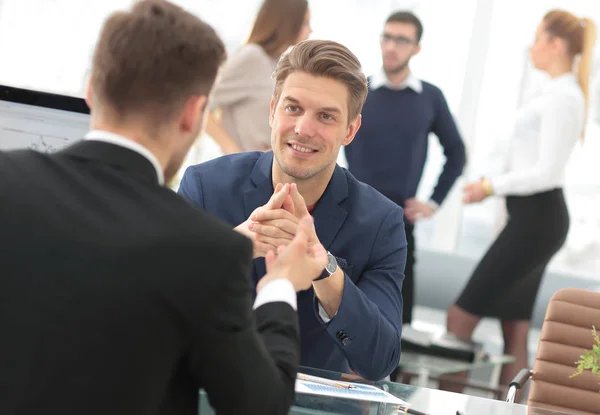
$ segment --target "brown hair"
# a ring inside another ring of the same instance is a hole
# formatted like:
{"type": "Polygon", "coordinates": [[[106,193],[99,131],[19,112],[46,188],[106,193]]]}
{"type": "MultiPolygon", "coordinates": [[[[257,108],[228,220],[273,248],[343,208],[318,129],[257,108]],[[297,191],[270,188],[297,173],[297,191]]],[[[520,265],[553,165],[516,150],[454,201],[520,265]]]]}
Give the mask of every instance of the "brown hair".
{"type": "Polygon", "coordinates": [[[407,11],[397,11],[389,16],[386,21],[386,24],[391,23],[400,23],[411,24],[415,27],[416,31],[416,42],[419,43],[422,37],[423,31],[423,26],[421,22],[416,15],[411,12],[407,11]]]}
{"type": "Polygon", "coordinates": [[[95,49],[91,81],[92,100],[119,120],[129,115],[142,115],[159,123],[171,118],[192,95],[208,95],[213,85],[219,68],[225,58],[225,46],[211,26],[181,8],[165,0],[146,0],[137,2],[129,11],[113,13],[105,22],[95,49]]]}
{"type": "MultiPolygon", "coordinates": [[[[554,36],[565,40],[567,44],[569,54],[573,57],[580,55],[577,72],[579,83],[584,95],[587,110],[589,102],[589,95],[590,75],[593,57],[593,50],[596,37],[596,27],[593,21],[588,18],[580,18],[569,12],[562,10],[552,10],[545,15],[543,19],[545,30],[550,36],[554,36]]],[[[582,135],[585,133],[585,126],[582,135]]]]}
{"type": "Polygon", "coordinates": [[[361,111],[367,95],[367,80],[362,70],[358,58],[346,47],[334,41],[320,40],[308,40],[299,43],[281,58],[274,72],[273,77],[275,81],[274,102],[278,102],[283,84],[288,76],[295,71],[303,72],[314,76],[335,79],[345,84],[349,90],[348,107],[348,123],[354,121],[361,111]]]}
{"type": "Polygon", "coordinates": [[[248,39],[246,43],[255,43],[262,47],[265,52],[269,55],[276,58],[290,46],[295,44],[301,31],[308,8],[308,4],[307,0],[264,0],[258,12],[248,39]]]}

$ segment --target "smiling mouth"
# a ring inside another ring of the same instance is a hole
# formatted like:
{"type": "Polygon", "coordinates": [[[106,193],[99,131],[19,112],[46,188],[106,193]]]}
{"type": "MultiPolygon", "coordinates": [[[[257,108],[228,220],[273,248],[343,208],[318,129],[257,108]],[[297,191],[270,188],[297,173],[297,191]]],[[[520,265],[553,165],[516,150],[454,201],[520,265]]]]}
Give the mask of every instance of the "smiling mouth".
{"type": "Polygon", "coordinates": [[[317,150],[312,149],[293,143],[295,144],[289,144],[288,142],[288,146],[289,146],[294,150],[299,152],[306,153],[308,154],[317,152],[317,150]]]}

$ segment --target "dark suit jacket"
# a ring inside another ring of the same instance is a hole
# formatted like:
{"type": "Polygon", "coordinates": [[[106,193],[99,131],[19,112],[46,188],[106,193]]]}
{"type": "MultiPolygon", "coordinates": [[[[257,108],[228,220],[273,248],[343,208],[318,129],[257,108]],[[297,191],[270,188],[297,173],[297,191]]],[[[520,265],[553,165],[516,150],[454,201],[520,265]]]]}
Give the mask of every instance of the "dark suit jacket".
{"type": "Polygon", "coordinates": [[[71,414],[76,415],[197,414],[199,388],[204,388],[218,414],[284,414],[293,400],[299,350],[297,315],[289,304],[281,302],[269,303],[252,312],[253,292],[248,276],[251,265],[251,243],[222,222],[197,209],[170,190],[158,185],[156,172],[149,161],[136,152],[107,143],[84,141],[51,156],[24,150],[0,154],[0,414],[5,415],[71,414]]]}
{"type": "MultiPolygon", "coordinates": [[[[357,181],[347,170],[337,166],[324,193],[312,211],[319,241],[336,257],[346,276],[341,305],[335,317],[327,324],[320,318],[313,288],[297,294],[301,336],[301,365],[343,372],[351,369],[367,379],[381,379],[391,373],[399,362],[402,313],[402,300],[401,291],[406,255],[406,242],[402,209],[369,186],[357,181]]],[[[236,226],[246,220],[254,209],[265,204],[273,193],[272,176],[273,153],[252,152],[223,157],[186,169],[179,191],[199,206],[236,226]]],[[[253,279],[255,284],[266,272],[263,258],[254,261],[253,279]]]]}

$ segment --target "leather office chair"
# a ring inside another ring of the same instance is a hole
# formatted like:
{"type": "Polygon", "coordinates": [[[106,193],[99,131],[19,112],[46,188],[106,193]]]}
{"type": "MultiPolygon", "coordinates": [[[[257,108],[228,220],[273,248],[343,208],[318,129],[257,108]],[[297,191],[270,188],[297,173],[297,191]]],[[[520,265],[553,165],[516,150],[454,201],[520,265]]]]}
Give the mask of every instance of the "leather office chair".
{"type": "Polygon", "coordinates": [[[591,349],[595,342],[591,331],[593,324],[600,332],[600,293],[579,289],[570,288],[557,291],[552,297],[547,308],[536,355],[533,370],[523,369],[510,384],[506,402],[513,402],[516,391],[531,377],[531,382],[527,405],[557,410],[575,414],[586,415],[600,414],[600,385],[598,377],[587,370],[582,374],[573,378],[569,378],[576,370],[576,362],[585,351],[591,349]]]}

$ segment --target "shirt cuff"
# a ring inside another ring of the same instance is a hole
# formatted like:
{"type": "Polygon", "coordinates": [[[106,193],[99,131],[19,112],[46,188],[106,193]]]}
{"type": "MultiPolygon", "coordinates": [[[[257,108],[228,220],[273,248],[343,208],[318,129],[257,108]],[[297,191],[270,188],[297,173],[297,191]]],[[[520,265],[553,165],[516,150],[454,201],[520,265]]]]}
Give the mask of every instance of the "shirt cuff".
{"type": "Polygon", "coordinates": [[[279,278],[265,284],[257,294],[253,307],[254,310],[265,304],[272,302],[286,302],[295,310],[297,310],[297,298],[296,293],[290,281],[284,278],[279,278]]]}
{"type": "Polygon", "coordinates": [[[439,209],[439,204],[432,199],[431,199],[426,203],[436,211],[439,209]]]}
{"type": "Polygon", "coordinates": [[[500,196],[505,196],[510,190],[511,183],[509,177],[506,175],[502,175],[500,176],[492,177],[488,177],[488,180],[495,195],[500,196]]]}
{"type": "Polygon", "coordinates": [[[326,311],[318,300],[317,300],[319,315],[319,316],[323,321],[325,323],[329,323],[337,314],[337,312],[335,313],[333,317],[329,317],[328,313],[326,311]]]}

